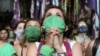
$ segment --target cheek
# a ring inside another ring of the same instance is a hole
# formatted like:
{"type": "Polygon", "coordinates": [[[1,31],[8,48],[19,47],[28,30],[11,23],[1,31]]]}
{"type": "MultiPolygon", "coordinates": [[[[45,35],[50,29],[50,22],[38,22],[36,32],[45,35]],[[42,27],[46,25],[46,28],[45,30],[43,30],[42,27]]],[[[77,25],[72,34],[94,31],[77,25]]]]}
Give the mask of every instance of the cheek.
{"type": "Polygon", "coordinates": [[[2,39],[7,39],[8,38],[8,34],[3,34],[1,35],[0,36],[2,39]]]}
{"type": "Polygon", "coordinates": [[[6,38],[8,37],[8,34],[6,34],[2,35],[6,38]]]}

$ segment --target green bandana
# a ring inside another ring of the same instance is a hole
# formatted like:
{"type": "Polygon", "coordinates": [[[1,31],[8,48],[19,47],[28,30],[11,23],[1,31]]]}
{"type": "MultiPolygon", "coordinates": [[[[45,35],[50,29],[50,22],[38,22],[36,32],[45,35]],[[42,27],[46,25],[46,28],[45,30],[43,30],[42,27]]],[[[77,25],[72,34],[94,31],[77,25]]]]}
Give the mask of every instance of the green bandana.
{"type": "Polygon", "coordinates": [[[54,51],[54,49],[46,45],[43,45],[40,51],[40,54],[44,56],[52,56],[52,54],[54,51]]]}
{"type": "Polygon", "coordinates": [[[26,26],[25,33],[26,40],[27,40],[31,42],[33,42],[39,40],[40,34],[41,36],[41,31],[39,30],[40,29],[34,26],[28,26],[27,28],[26,26]]]}
{"type": "Polygon", "coordinates": [[[61,32],[64,32],[66,25],[63,19],[57,16],[50,16],[46,18],[45,19],[43,22],[43,28],[44,28],[46,32],[50,29],[55,27],[59,29],[58,30],[61,32]]]}

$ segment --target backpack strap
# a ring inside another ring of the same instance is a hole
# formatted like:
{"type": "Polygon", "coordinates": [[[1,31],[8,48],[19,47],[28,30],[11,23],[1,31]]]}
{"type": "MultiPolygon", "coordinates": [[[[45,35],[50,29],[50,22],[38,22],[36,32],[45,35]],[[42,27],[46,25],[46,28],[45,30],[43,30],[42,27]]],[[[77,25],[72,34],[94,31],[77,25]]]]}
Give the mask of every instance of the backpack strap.
{"type": "Polygon", "coordinates": [[[40,42],[38,49],[38,55],[37,56],[41,55],[40,54],[40,50],[42,46],[42,44],[43,46],[45,42],[43,41],[44,42],[40,42]]]}
{"type": "Polygon", "coordinates": [[[72,51],[70,47],[70,44],[66,41],[64,41],[64,45],[66,49],[66,56],[72,56],[72,51]]]}

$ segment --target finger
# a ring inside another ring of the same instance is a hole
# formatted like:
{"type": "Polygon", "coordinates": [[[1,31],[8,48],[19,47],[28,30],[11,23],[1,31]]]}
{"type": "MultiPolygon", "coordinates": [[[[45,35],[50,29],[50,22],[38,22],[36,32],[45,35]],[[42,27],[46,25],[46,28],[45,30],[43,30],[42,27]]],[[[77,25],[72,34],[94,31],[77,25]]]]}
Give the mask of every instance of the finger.
{"type": "Polygon", "coordinates": [[[54,44],[59,44],[58,36],[56,35],[54,38],[54,44]]]}

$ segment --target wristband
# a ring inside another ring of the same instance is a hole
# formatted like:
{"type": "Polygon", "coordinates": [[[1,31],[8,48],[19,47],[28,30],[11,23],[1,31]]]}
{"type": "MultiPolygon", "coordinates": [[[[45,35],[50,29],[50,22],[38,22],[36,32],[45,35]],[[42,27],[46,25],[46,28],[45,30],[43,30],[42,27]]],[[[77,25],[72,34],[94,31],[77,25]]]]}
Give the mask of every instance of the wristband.
{"type": "Polygon", "coordinates": [[[43,45],[40,51],[40,55],[41,54],[45,56],[51,56],[54,51],[54,49],[46,45],[43,45]]]}
{"type": "Polygon", "coordinates": [[[66,54],[64,53],[58,53],[58,56],[66,56],[66,54]]]}

